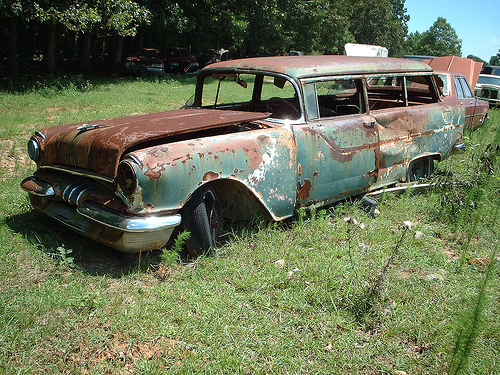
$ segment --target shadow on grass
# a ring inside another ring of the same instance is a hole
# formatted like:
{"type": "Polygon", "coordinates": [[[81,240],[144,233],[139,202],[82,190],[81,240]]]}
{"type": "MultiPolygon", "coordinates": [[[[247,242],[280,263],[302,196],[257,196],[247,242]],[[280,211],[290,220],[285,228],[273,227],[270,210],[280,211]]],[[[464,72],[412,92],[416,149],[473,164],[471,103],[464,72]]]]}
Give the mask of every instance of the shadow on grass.
{"type": "Polygon", "coordinates": [[[139,254],[126,254],[91,240],[69,229],[57,222],[33,211],[10,216],[4,219],[7,226],[13,231],[22,235],[29,242],[40,249],[56,262],[61,262],[61,246],[66,250],[67,256],[73,258],[71,263],[84,273],[92,275],[104,275],[116,278],[139,272],[144,272],[157,266],[161,260],[159,250],[146,252],[139,254]]]}
{"type": "Polygon", "coordinates": [[[97,89],[101,86],[118,85],[139,81],[158,83],[169,83],[173,81],[180,85],[194,86],[196,79],[196,75],[165,75],[164,77],[144,76],[121,76],[119,75],[109,76],[63,75],[28,75],[13,78],[9,77],[0,78],[0,92],[16,94],[23,94],[32,92],[51,93],[57,93],[65,91],[88,92],[97,89]]]}

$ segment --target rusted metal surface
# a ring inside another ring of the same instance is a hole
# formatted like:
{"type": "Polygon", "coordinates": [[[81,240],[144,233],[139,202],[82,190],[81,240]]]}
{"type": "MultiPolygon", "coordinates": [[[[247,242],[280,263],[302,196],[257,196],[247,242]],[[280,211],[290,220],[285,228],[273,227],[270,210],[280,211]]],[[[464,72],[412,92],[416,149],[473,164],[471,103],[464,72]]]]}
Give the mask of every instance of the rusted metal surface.
{"type": "Polygon", "coordinates": [[[193,108],[154,114],[74,124],[41,130],[36,137],[42,151],[37,173],[23,182],[22,187],[31,193],[32,203],[36,208],[89,237],[124,251],[146,250],[165,243],[173,229],[170,225],[150,233],[131,233],[107,226],[107,222],[155,224],[155,220],[177,214],[188,215],[186,203],[199,192],[213,189],[225,216],[234,219],[249,219],[258,211],[277,221],[292,216],[298,207],[312,205],[319,206],[407,179],[407,172],[411,163],[422,158],[438,161],[449,156],[463,133],[464,112],[454,96],[439,98],[429,66],[410,60],[329,56],[299,56],[248,59],[212,64],[200,74],[194,103],[202,104],[204,77],[229,78],[239,90],[243,90],[238,74],[242,71],[257,74],[250,103],[231,102],[211,105],[218,108],[193,108]],[[294,97],[289,101],[301,115],[290,120],[265,113],[266,103],[261,95],[264,74],[273,78],[276,92],[283,88],[283,79],[293,82],[294,97]],[[394,84],[405,81],[402,86],[384,85],[379,93],[367,85],[368,79],[386,80],[388,74],[395,77],[394,84]],[[320,104],[317,83],[334,80],[320,104]],[[323,107],[328,99],[335,105],[328,113],[323,107]],[[419,82],[426,82],[427,91],[422,94],[419,82]],[[406,88],[412,82],[418,86],[413,92],[406,88]],[[92,215],[86,215],[83,207],[92,207],[92,215]],[[422,77],[406,82],[405,75],[422,77]],[[104,216],[104,222],[94,222],[104,216]]]}
{"type": "Polygon", "coordinates": [[[426,64],[412,60],[404,60],[392,58],[364,57],[340,56],[323,55],[319,56],[290,56],[262,57],[234,60],[216,63],[209,66],[210,71],[217,70],[245,70],[267,72],[283,73],[295,79],[307,77],[337,75],[348,75],[365,74],[371,72],[386,73],[409,72],[429,72],[433,70],[426,64]]]}
{"type": "Polygon", "coordinates": [[[251,136],[247,132],[228,134],[222,136],[188,140],[176,143],[151,147],[135,151],[131,155],[141,162],[136,171],[141,189],[141,195],[134,196],[132,204],[139,207],[148,204],[159,210],[180,209],[193,192],[204,183],[220,179],[237,180],[253,192],[276,220],[289,216],[293,211],[295,203],[295,191],[289,187],[295,186],[297,179],[296,154],[293,133],[289,127],[278,127],[252,131],[251,136]]]}
{"type": "Polygon", "coordinates": [[[117,164],[124,152],[129,149],[145,143],[191,132],[217,128],[248,121],[266,118],[269,114],[257,113],[193,109],[181,109],[183,110],[170,111],[151,114],[84,122],[47,128],[40,131],[45,137],[42,165],[64,165],[82,168],[110,178],[115,176],[117,164]]]}

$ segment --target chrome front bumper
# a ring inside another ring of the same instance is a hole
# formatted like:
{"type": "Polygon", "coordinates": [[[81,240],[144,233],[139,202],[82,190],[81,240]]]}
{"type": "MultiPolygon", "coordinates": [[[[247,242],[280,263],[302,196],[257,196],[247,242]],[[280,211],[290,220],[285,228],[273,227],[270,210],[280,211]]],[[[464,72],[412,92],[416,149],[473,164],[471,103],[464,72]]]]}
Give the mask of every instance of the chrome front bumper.
{"type": "Polygon", "coordinates": [[[81,234],[106,245],[127,253],[131,253],[151,250],[163,247],[169,240],[174,230],[181,222],[181,216],[177,214],[171,215],[164,215],[150,214],[144,216],[125,214],[114,211],[92,201],[84,201],[75,206],[54,199],[54,190],[49,184],[34,177],[30,177],[21,182],[21,187],[29,193],[31,202],[34,208],[81,234]]]}

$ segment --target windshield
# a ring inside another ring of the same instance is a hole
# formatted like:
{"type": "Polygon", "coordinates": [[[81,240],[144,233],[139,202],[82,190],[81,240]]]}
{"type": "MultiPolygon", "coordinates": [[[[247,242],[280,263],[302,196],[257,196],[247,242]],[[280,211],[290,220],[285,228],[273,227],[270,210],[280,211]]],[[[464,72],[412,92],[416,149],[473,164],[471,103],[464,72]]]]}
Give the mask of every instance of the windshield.
{"type": "Polygon", "coordinates": [[[495,85],[499,85],[500,87],[500,77],[494,76],[480,75],[478,81],[478,83],[489,84],[495,85]]]}
{"type": "Polygon", "coordinates": [[[260,112],[271,112],[271,118],[280,119],[299,119],[301,115],[298,97],[294,86],[290,81],[283,77],[261,74],[214,73],[205,76],[203,80],[203,92],[201,100],[201,106],[208,108],[227,109],[260,112]]]}

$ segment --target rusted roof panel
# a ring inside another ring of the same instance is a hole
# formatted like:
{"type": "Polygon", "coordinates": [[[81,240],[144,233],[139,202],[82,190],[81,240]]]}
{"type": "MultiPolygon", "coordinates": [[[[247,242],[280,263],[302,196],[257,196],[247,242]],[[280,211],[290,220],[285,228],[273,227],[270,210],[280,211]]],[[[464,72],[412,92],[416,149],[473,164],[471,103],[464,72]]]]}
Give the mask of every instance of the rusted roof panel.
{"type": "Polygon", "coordinates": [[[228,70],[235,69],[254,71],[263,71],[286,74],[294,78],[301,78],[312,77],[322,75],[344,75],[369,74],[370,72],[382,74],[386,73],[409,72],[429,72],[433,70],[427,65],[414,60],[393,58],[367,57],[358,57],[339,55],[308,55],[306,56],[287,56],[265,57],[249,58],[237,60],[232,60],[209,65],[205,70],[228,70]]]}

